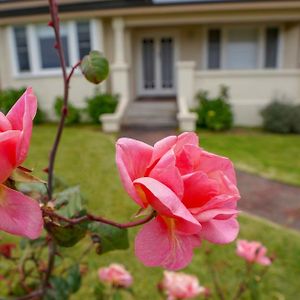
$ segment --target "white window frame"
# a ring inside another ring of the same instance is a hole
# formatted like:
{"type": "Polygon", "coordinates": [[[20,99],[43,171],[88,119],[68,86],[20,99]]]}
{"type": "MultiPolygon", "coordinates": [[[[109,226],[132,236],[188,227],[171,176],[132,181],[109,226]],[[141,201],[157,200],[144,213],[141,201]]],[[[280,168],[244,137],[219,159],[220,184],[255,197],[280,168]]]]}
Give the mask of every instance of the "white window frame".
{"type": "Polygon", "coordinates": [[[277,67],[272,69],[275,70],[282,68],[283,54],[283,50],[284,30],[283,25],[273,24],[265,24],[256,26],[252,25],[244,25],[240,26],[236,25],[207,26],[204,27],[204,32],[203,36],[204,40],[203,45],[203,51],[202,60],[203,58],[202,68],[208,71],[228,71],[233,72],[237,71],[242,71],[243,69],[229,69],[225,67],[227,65],[226,58],[226,54],[228,41],[227,39],[228,35],[228,31],[237,27],[241,29],[247,28],[252,29],[258,29],[258,47],[257,68],[249,69],[244,69],[250,71],[253,70],[273,70],[265,67],[265,53],[266,33],[266,29],[270,27],[274,27],[278,28],[279,32],[277,60],[277,67]],[[221,60],[219,69],[208,69],[208,31],[212,29],[219,29],[221,33],[221,60]]]}
{"type": "MultiPolygon", "coordinates": [[[[57,76],[61,75],[61,67],[53,68],[42,68],[41,58],[41,54],[37,31],[37,26],[45,24],[39,23],[34,24],[28,24],[20,25],[25,27],[27,38],[28,53],[29,57],[30,71],[19,71],[19,65],[17,51],[14,34],[14,26],[8,26],[8,40],[12,55],[11,56],[11,62],[14,78],[42,77],[53,76],[57,76]]],[[[78,37],[77,34],[76,23],[82,20],[73,20],[64,22],[67,31],[69,64],[68,70],[79,61],[78,37]]],[[[90,30],[91,50],[101,50],[103,53],[103,33],[101,20],[91,19],[93,20],[88,20],[90,23],[90,30]]],[[[81,72],[75,71],[75,75],[81,72]]]]}

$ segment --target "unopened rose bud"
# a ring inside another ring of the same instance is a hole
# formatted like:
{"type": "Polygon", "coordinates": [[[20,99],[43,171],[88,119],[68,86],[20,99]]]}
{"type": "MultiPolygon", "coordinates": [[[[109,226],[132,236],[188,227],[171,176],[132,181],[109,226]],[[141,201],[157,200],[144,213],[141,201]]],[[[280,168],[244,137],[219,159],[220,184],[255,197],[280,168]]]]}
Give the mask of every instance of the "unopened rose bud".
{"type": "Polygon", "coordinates": [[[83,58],[80,66],[83,74],[87,80],[93,83],[98,84],[102,82],[102,81],[106,79],[109,73],[109,64],[107,60],[100,52],[96,51],[91,51],[90,53],[83,58]]]}

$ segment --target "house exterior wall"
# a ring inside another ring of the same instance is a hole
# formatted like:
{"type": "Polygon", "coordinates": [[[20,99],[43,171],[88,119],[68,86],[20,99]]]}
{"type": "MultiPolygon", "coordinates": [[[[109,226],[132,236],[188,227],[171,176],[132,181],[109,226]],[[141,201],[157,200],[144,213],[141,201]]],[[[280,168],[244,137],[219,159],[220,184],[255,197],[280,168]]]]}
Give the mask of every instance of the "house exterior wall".
{"type": "Polygon", "coordinates": [[[273,99],[277,98],[282,99],[286,98],[289,101],[300,104],[300,70],[287,70],[270,71],[266,70],[236,71],[224,71],[218,72],[196,71],[195,74],[195,92],[201,88],[208,91],[212,95],[217,95],[220,85],[225,85],[229,87],[230,101],[234,111],[236,125],[253,126],[260,125],[262,120],[259,112],[273,99]]]}
{"type": "MultiPolygon", "coordinates": [[[[201,89],[207,90],[213,94],[217,92],[219,85],[224,84],[230,88],[231,100],[236,116],[236,125],[259,125],[261,121],[259,112],[274,96],[283,95],[300,104],[300,77],[299,73],[300,61],[300,3],[294,10],[292,2],[287,1],[285,6],[276,4],[280,8],[273,8],[271,3],[265,4],[265,9],[259,9],[264,6],[258,3],[245,5],[239,4],[223,6],[216,5],[215,11],[209,6],[185,6],[174,8],[139,8],[125,12],[124,10],[65,13],[60,14],[63,20],[75,20],[82,18],[93,18],[102,24],[103,36],[99,30],[96,36],[92,36],[102,45],[98,45],[110,62],[112,69],[111,76],[100,89],[114,92],[112,80],[115,71],[114,66],[116,59],[116,32],[112,25],[116,18],[121,18],[124,23],[124,70],[124,74],[128,72],[129,86],[128,94],[131,101],[137,97],[139,75],[138,44],[139,38],[151,31],[159,33],[164,32],[172,32],[176,35],[177,50],[176,62],[190,62],[186,64],[181,64],[190,75],[191,82],[177,82],[177,84],[191,86],[188,97],[184,99],[189,109],[195,105],[194,95],[201,89]],[[210,27],[240,26],[242,24],[257,26],[264,26],[270,24],[275,24],[280,26],[282,33],[281,39],[282,43],[279,68],[272,70],[259,69],[247,71],[206,70],[206,29],[210,27]]],[[[13,57],[9,39],[9,25],[13,23],[13,19],[0,20],[0,53],[3,58],[0,62],[0,88],[32,86],[38,95],[41,107],[51,113],[55,97],[63,93],[62,80],[60,74],[27,76],[14,76],[12,65],[13,57]]],[[[80,107],[84,107],[84,99],[94,93],[96,87],[84,80],[78,71],[71,80],[70,98],[73,104],[80,107]]],[[[21,17],[15,22],[25,24],[33,21],[47,23],[48,15],[42,16],[37,15],[33,17],[21,17]]],[[[175,74],[179,79],[180,67],[175,74]]],[[[179,89],[177,85],[177,95],[179,98],[179,89]]]]}
{"type": "MultiPolygon", "coordinates": [[[[47,74],[14,74],[13,59],[14,61],[14,50],[11,46],[11,28],[8,26],[2,26],[0,29],[0,40],[5,42],[0,42],[0,49],[1,57],[6,59],[1,59],[0,72],[0,89],[11,88],[18,88],[30,86],[33,88],[38,97],[39,106],[46,111],[49,118],[52,119],[56,117],[53,110],[53,106],[56,96],[63,96],[63,83],[61,73],[60,71],[47,74]]],[[[87,97],[92,96],[99,87],[90,83],[84,79],[79,70],[76,70],[72,78],[70,85],[70,102],[79,108],[83,108],[85,105],[85,100],[87,97]]],[[[96,44],[100,42],[108,45],[107,49],[103,49],[106,53],[110,53],[109,43],[102,42],[102,37],[95,39],[96,44]]],[[[107,83],[101,84],[101,90],[105,91],[108,88],[107,83]]],[[[98,48],[103,48],[101,44],[98,48]]],[[[102,32],[96,31],[100,34],[102,32]]]]}

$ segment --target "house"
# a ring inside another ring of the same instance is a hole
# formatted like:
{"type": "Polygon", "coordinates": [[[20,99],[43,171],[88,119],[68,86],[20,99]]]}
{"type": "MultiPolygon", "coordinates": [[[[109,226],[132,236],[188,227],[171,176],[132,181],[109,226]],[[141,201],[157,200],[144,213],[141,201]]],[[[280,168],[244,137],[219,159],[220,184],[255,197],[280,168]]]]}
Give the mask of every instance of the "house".
{"type": "MultiPolygon", "coordinates": [[[[195,104],[195,94],[200,90],[206,90],[215,94],[222,83],[230,88],[231,101],[235,114],[236,125],[255,126],[261,124],[260,111],[273,97],[283,96],[300,103],[300,1],[296,0],[251,0],[230,1],[226,0],[196,0],[192,1],[162,0],[59,0],[62,39],[67,62],[70,67],[92,49],[101,50],[111,63],[111,71],[109,79],[101,86],[102,91],[120,94],[119,104],[115,114],[102,116],[103,128],[108,131],[118,130],[128,106],[139,98],[154,98],[173,97],[177,102],[177,120],[181,130],[194,130],[195,115],[189,111],[195,104]]],[[[44,109],[51,110],[54,98],[62,93],[62,84],[58,60],[52,47],[54,40],[52,30],[46,25],[49,19],[48,10],[48,0],[0,0],[0,88],[32,85],[39,97],[40,104],[44,109]]],[[[78,71],[71,82],[70,98],[77,105],[84,106],[84,98],[94,93],[95,87],[81,78],[78,71]]]]}

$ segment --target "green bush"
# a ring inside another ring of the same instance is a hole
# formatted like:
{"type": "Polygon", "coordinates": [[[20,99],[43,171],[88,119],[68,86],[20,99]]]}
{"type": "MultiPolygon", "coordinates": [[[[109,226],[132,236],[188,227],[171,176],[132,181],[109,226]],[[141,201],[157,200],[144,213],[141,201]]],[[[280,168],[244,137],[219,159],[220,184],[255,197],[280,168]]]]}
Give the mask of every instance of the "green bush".
{"type": "Polygon", "coordinates": [[[86,99],[87,105],[87,111],[89,116],[93,123],[100,123],[100,116],[105,113],[112,113],[115,111],[118,101],[118,96],[104,93],[102,94],[97,94],[94,96],[86,99]]]}
{"type": "MultiPolygon", "coordinates": [[[[80,123],[80,110],[74,106],[69,102],[68,107],[68,111],[67,116],[65,122],[66,125],[76,124],[80,123]]],[[[54,104],[54,110],[57,117],[60,118],[62,109],[63,107],[63,98],[61,97],[57,97],[54,104]]]]}
{"type": "Polygon", "coordinates": [[[293,108],[291,121],[292,123],[292,132],[295,133],[300,134],[300,105],[298,105],[293,108]]]}
{"type": "Polygon", "coordinates": [[[263,128],[268,131],[278,133],[288,133],[292,132],[292,123],[294,106],[292,104],[284,103],[276,98],[262,110],[261,114],[263,118],[263,128]]]}
{"type": "MultiPolygon", "coordinates": [[[[12,88],[6,89],[0,91],[0,110],[5,114],[9,113],[8,112],[11,108],[22,95],[25,91],[27,89],[23,87],[18,89],[12,88]]],[[[36,115],[34,120],[34,124],[40,124],[45,122],[47,118],[46,113],[38,107],[36,115]]]]}
{"type": "Polygon", "coordinates": [[[198,115],[198,119],[197,124],[199,127],[206,128],[216,131],[227,130],[231,128],[233,124],[233,115],[231,107],[228,102],[229,96],[228,91],[228,87],[221,85],[219,95],[215,98],[210,98],[207,91],[201,91],[197,94],[197,98],[199,102],[198,108],[197,106],[196,111],[198,115]]]}

